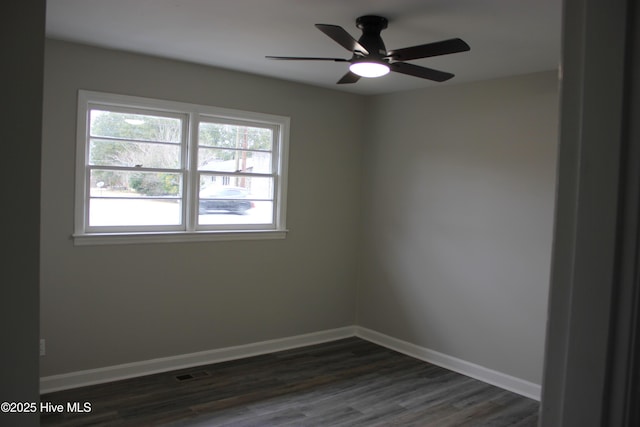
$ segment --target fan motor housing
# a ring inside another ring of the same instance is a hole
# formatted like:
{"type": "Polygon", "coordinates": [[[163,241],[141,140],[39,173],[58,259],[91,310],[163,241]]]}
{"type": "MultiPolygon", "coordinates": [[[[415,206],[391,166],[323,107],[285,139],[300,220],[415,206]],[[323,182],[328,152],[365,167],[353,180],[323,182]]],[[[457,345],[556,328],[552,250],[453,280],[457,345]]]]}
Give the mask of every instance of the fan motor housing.
{"type": "Polygon", "coordinates": [[[372,15],[365,15],[356,19],[356,25],[363,33],[358,42],[367,49],[372,56],[382,58],[387,54],[385,45],[380,35],[381,31],[387,28],[388,24],[388,20],[383,17],[372,15]]]}
{"type": "Polygon", "coordinates": [[[360,29],[364,31],[370,30],[379,32],[380,31],[387,28],[388,24],[388,20],[383,17],[372,15],[367,15],[356,18],[356,26],[360,29]]]}

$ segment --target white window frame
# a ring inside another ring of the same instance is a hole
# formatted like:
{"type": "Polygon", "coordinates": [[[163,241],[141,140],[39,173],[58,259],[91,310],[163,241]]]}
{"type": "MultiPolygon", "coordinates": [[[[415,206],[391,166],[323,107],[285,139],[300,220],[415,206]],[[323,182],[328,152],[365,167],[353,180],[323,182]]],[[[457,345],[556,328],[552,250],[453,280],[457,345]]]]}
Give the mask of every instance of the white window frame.
{"type": "Polygon", "coordinates": [[[290,121],[289,117],[179,102],[124,95],[79,90],[78,98],[75,199],[75,228],[73,237],[75,245],[123,244],[157,242],[281,239],[286,237],[286,209],[288,146],[290,121]],[[184,177],[182,197],[182,218],[180,226],[94,227],[89,226],[89,141],[90,109],[102,108],[183,118],[182,171],[184,177]],[[251,224],[216,226],[198,225],[198,198],[199,176],[197,156],[198,150],[198,129],[200,121],[272,128],[274,135],[272,152],[273,202],[273,222],[269,224],[251,224]]]}

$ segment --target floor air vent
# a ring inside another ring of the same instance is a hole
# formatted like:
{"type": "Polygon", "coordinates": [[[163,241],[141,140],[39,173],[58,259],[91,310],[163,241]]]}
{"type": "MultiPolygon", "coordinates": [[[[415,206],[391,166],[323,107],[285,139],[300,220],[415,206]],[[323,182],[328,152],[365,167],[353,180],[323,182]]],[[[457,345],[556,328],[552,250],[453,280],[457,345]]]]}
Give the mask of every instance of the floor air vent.
{"type": "Polygon", "coordinates": [[[183,381],[187,381],[209,376],[211,374],[207,371],[194,371],[196,372],[192,372],[178,375],[175,376],[176,380],[181,382],[183,381]]]}

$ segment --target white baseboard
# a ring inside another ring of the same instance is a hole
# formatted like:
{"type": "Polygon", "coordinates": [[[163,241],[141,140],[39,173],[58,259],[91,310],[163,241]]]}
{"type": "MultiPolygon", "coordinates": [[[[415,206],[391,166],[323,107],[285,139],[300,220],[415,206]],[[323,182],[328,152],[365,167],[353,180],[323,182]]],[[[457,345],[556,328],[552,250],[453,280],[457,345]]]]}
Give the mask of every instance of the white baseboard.
{"type": "Polygon", "coordinates": [[[369,329],[357,326],[350,326],[341,328],[225,348],[130,363],[45,377],[40,378],[40,394],[158,373],[227,361],[322,343],[355,336],[410,356],[482,381],[536,400],[540,400],[541,386],[509,375],[392,337],[369,329]]]}
{"type": "Polygon", "coordinates": [[[479,380],[484,382],[535,400],[540,401],[541,391],[541,386],[537,384],[514,377],[476,364],[466,361],[432,350],[365,328],[356,326],[355,331],[356,336],[369,341],[410,356],[459,373],[479,380]]]}
{"type": "Polygon", "coordinates": [[[44,377],[40,378],[40,394],[46,393],[146,375],[238,359],[332,341],[344,338],[355,336],[355,326],[341,328],[248,344],[211,350],[188,354],[148,360],[100,368],[44,377]]]}

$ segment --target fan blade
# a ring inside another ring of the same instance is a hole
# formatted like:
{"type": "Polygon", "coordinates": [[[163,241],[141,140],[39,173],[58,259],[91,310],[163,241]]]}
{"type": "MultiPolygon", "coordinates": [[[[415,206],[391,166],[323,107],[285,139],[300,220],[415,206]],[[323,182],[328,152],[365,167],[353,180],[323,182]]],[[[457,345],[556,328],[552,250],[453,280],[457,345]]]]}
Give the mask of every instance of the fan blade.
{"type": "Polygon", "coordinates": [[[336,83],[339,84],[345,84],[356,83],[360,78],[360,76],[356,74],[349,71],[336,83]]]}
{"type": "Polygon", "coordinates": [[[392,71],[400,73],[417,77],[431,80],[441,82],[448,80],[455,75],[450,73],[424,67],[418,66],[412,64],[400,62],[395,63],[391,63],[390,67],[392,71]]]}
{"type": "Polygon", "coordinates": [[[461,52],[470,50],[470,46],[465,42],[458,38],[457,38],[447,40],[416,46],[393,50],[389,51],[387,56],[393,60],[402,61],[424,58],[461,52]]]}
{"type": "Polygon", "coordinates": [[[365,55],[370,53],[357,41],[345,30],[341,26],[322,24],[315,24],[316,28],[317,28],[332,39],[345,48],[351,52],[359,51],[365,55]]]}
{"type": "Polygon", "coordinates": [[[269,59],[280,60],[310,60],[327,61],[342,62],[346,62],[350,61],[348,59],[338,58],[316,57],[294,57],[272,56],[266,56],[265,58],[269,59]]]}

